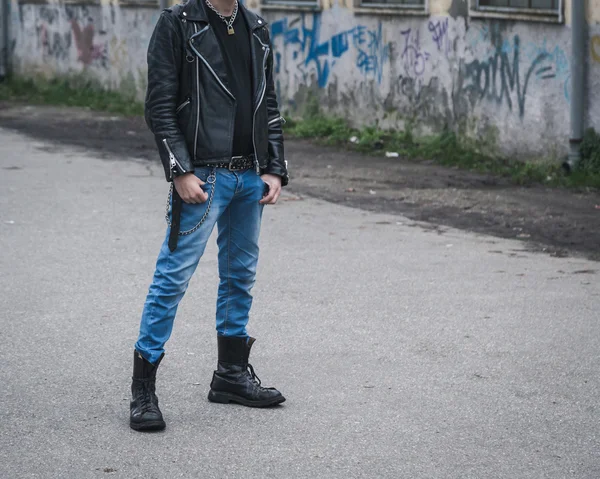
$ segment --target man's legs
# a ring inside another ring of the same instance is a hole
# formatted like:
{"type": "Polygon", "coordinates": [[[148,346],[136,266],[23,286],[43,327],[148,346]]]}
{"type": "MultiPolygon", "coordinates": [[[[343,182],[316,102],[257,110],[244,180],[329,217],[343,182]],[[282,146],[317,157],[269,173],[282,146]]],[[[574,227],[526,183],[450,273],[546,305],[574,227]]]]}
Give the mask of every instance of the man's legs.
{"type": "Polygon", "coordinates": [[[286,399],[274,388],[263,388],[248,362],[249,355],[254,339],[248,337],[246,330],[252,301],[251,290],[254,284],[259,253],[258,243],[263,207],[259,202],[265,192],[265,185],[258,175],[251,169],[237,175],[238,181],[234,196],[229,205],[218,220],[219,271],[220,281],[217,305],[216,326],[218,337],[218,367],[213,376],[209,400],[222,403],[235,402],[249,406],[261,407],[282,403],[286,399]]]}
{"type": "Polygon", "coordinates": [[[182,204],[180,234],[177,248],[172,253],[167,245],[171,228],[168,228],[156,265],[153,281],[149,289],[142,316],[138,341],[135,346],[132,391],[133,399],[130,406],[130,426],[138,430],[155,430],[164,428],[165,424],[160,411],[155,391],[156,370],[164,354],[164,346],[171,334],[178,305],[184,295],[190,280],[205,249],[206,244],[219,217],[227,207],[233,196],[231,181],[227,176],[207,168],[196,169],[196,175],[206,183],[204,188],[210,198],[203,204],[182,204]]]}
{"type": "Polygon", "coordinates": [[[190,280],[204,251],[208,240],[216,223],[225,210],[233,195],[232,189],[224,175],[211,176],[212,169],[200,168],[195,172],[198,177],[207,182],[204,188],[210,199],[202,204],[182,204],[180,234],[177,247],[172,253],[169,249],[168,244],[170,229],[169,227],[157,260],[153,281],[149,289],[141,319],[140,332],[135,348],[149,363],[155,363],[164,352],[164,346],[171,334],[174,320],[178,306],[186,291],[190,280]]]}
{"type": "Polygon", "coordinates": [[[251,290],[254,284],[259,253],[259,238],[263,208],[259,203],[264,191],[264,183],[254,171],[248,170],[243,173],[238,173],[238,182],[233,199],[218,220],[219,271],[220,281],[218,293],[216,319],[217,335],[224,336],[247,337],[246,328],[252,303],[251,290]]]}

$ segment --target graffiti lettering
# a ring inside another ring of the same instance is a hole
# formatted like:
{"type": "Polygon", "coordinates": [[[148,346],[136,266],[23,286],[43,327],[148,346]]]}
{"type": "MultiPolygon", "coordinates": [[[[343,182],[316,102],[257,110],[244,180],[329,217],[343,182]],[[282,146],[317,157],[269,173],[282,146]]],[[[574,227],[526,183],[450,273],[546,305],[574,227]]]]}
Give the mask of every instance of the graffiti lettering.
{"type": "MultiPolygon", "coordinates": [[[[454,24],[452,18],[441,17],[428,19],[419,24],[413,21],[388,29],[380,23],[373,26],[351,24],[341,31],[335,24],[325,23],[324,13],[281,18],[272,23],[271,29],[275,50],[276,71],[286,68],[284,73],[276,77],[278,89],[290,102],[302,86],[312,83],[321,88],[328,87],[334,74],[345,73],[349,79],[336,87],[359,89],[375,104],[384,103],[389,110],[423,109],[433,115],[436,108],[441,111],[439,118],[449,119],[454,115],[463,115],[476,102],[491,102],[502,106],[524,119],[528,103],[532,105],[534,91],[536,99],[564,92],[565,100],[569,102],[570,61],[560,44],[551,39],[538,41],[539,36],[527,36],[528,40],[522,42],[518,35],[507,35],[501,25],[494,22],[472,25],[454,24]],[[379,91],[376,85],[383,83],[385,77],[387,91],[379,91]],[[454,69],[454,62],[447,62],[451,55],[457,58],[458,68],[454,69]],[[368,81],[357,81],[356,76],[364,76],[368,81]],[[332,29],[335,33],[330,36],[323,33],[332,29]],[[463,104],[463,98],[471,104],[463,104]]],[[[327,94],[353,98],[352,94],[332,88],[327,94]]],[[[594,41],[592,54],[600,58],[600,37],[594,41]]]]}
{"type": "Polygon", "coordinates": [[[420,33],[418,29],[414,34],[411,28],[400,32],[404,39],[404,48],[401,57],[404,63],[404,68],[409,76],[413,74],[420,77],[425,71],[426,64],[430,57],[429,53],[421,49],[420,42],[420,33]]]}
{"type": "Polygon", "coordinates": [[[361,44],[356,40],[360,36],[354,35],[355,43],[358,53],[357,66],[364,75],[373,74],[380,84],[382,80],[383,68],[384,63],[388,60],[389,54],[389,45],[384,45],[382,39],[382,25],[380,22],[377,31],[366,30],[364,27],[356,27],[355,31],[361,28],[366,31],[367,40],[361,44]]]}
{"type": "Polygon", "coordinates": [[[474,94],[478,100],[485,98],[500,104],[506,103],[509,109],[513,110],[513,99],[511,95],[515,94],[520,117],[524,117],[526,99],[532,76],[542,80],[547,80],[556,77],[554,66],[545,62],[550,59],[551,55],[545,52],[539,53],[532,62],[523,78],[520,73],[520,37],[515,36],[512,50],[514,55],[511,62],[505,48],[499,44],[494,55],[483,61],[475,60],[467,64],[464,70],[464,76],[467,84],[463,86],[463,91],[474,94]]]}
{"type": "Polygon", "coordinates": [[[545,62],[551,66],[549,74],[545,75],[543,79],[555,78],[563,84],[564,95],[566,100],[570,102],[570,66],[568,58],[563,49],[558,46],[552,48],[547,46],[547,41],[545,38],[541,45],[530,43],[523,47],[524,56],[528,61],[532,62],[541,54],[545,55],[545,62]]]}
{"type": "Polygon", "coordinates": [[[273,22],[271,26],[271,33],[275,47],[275,71],[279,74],[284,50],[288,49],[305,81],[309,80],[309,74],[315,74],[319,87],[323,88],[327,85],[331,69],[335,62],[342,57],[353,48],[357,55],[356,66],[363,75],[374,77],[378,82],[382,82],[383,68],[389,57],[389,44],[384,44],[382,26],[380,22],[376,30],[370,30],[366,26],[358,25],[353,28],[337,33],[328,39],[321,39],[321,14],[314,14],[309,17],[302,15],[298,18],[291,20],[286,18],[273,22]]]}
{"type": "MultiPolygon", "coordinates": [[[[284,39],[283,44],[284,48],[289,46],[293,48],[293,59],[295,60],[300,56],[304,57],[299,65],[306,81],[308,74],[308,69],[313,68],[316,74],[318,83],[320,87],[326,86],[329,76],[329,63],[327,59],[329,55],[330,42],[320,42],[320,34],[321,24],[320,15],[314,14],[312,17],[312,25],[310,27],[305,15],[288,23],[288,18],[284,18],[272,24],[271,29],[272,38],[275,40],[278,36],[283,36],[284,39]],[[302,25],[294,27],[298,23],[302,25]]],[[[280,64],[276,64],[276,72],[280,71],[280,64]]]]}
{"type": "Polygon", "coordinates": [[[451,45],[449,40],[448,33],[449,22],[447,18],[439,21],[429,21],[428,28],[431,33],[433,41],[436,43],[439,52],[443,52],[446,56],[450,53],[451,45]]]}

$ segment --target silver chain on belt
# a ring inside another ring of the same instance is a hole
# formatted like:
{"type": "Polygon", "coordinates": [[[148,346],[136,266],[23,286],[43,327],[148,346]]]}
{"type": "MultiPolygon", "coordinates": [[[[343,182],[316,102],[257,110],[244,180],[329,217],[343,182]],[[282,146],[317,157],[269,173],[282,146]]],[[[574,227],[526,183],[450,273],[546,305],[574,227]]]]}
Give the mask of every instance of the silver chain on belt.
{"type": "MultiPolygon", "coordinates": [[[[185,231],[180,231],[178,234],[181,236],[192,234],[194,232],[203,224],[207,217],[210,211],[213,199],[216,186],[216,173],[214,169],[213,169],[207,178],[206,183],[212,185],[211,191],[208,198],[207,203],[207,208],[205,212],[200,220],[192,229],[185,231]]],[[[169,211],[171,203],[174,186],[174,182],[171,182],[170,188],[166,203],[165,219],[169,227],[173,226],[169,215],[169,211]]]]}

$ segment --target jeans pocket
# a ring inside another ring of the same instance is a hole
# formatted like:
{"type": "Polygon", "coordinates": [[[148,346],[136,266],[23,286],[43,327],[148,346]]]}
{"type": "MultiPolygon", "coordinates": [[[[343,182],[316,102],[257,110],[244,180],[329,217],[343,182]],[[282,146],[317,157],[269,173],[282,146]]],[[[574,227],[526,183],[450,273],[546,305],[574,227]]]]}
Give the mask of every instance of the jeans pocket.
{"type": "Polygon", "coordinates": [[[208,196],[207,200],[203,203],[197,204],[182,203],[182,206],[180,222],[180,230],[179,235],[187,235],[192,233],[198,229],[206,220],[210,212],[214,196],[215,184],[214,182],[207,181],[203,187],[208,196]]]}
{"type": "Polygon", "coordinates": [[[200,168],[195,168],[194,174],[202,181],[206,183],[211,175],[212,173],[213,177],[216,173],[215,173],[213,168],[209,167],[198,167],[200,168]]]}
{"type": "MultiPolygon", "coordinates": [[[[181,202],[180,223],[179,232],[179,236],[188,235],[196,231],[206,220],[210,211],[215,193],[216,181],[216,173],[214,169],[207,167],[197,169],[193,172],[197,177],[204,182],[202,188],[208,195],[207,199],[204,203],[196,204],[181,202]]],[[[174,186],[172,183],[167,204],[167,209],[165,217],[167,224],[171,227],[172,211],[172,195],[174,186]]]]}

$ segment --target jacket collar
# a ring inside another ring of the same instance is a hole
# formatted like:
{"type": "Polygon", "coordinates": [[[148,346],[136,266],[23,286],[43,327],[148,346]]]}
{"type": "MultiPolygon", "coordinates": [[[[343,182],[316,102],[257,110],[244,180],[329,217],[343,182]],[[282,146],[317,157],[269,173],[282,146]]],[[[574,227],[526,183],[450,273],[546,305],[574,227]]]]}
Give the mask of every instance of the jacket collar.
{"type": "MultiPolygon", "coordinates": [[[[196,21],[208,23],[208,17],[205,9],[208,8],[203,0],[189,0],[183,7],[181,13],[182,18],[184,18],[190,21],[196,21]]],[[[267,25],[266,21],[253,12],[249,10],[239,1],[239,9],[246,19],[246,20],[251,31],[258,29],[267,25]]]]}

